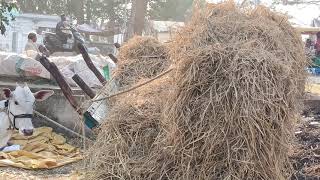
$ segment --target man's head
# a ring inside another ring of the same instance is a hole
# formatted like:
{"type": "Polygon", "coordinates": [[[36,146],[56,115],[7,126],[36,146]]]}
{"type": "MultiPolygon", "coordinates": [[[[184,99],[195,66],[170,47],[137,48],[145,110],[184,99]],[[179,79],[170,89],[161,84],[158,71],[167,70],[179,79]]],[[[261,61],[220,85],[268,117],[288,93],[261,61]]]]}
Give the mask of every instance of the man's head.
{"type": "Polygon", "coordinates": [[[63,14],[59,17],[61,17],[61,21],[66,21],[67,19],[66,20],[66,16],[67,15],[63,14]]]}
{"type": "Polygon", "coordinates": [[[311,38],[310,40],[309,37],[306,41],[305,47],[306,46],[308,48],[310,48],[312,44],[311,38]]]}
{"type": "Polygon", "coordinates": [[[34,41],[32,42],[37,42],[37,37],[35,33],[29,33],[28,38],[28,39],[34,41]]]}
{"type": "Polygon", "coordinates": [[[114,46],[118,49],[122,46],[117,42],[115,44],[114,42],[114,46]]]}

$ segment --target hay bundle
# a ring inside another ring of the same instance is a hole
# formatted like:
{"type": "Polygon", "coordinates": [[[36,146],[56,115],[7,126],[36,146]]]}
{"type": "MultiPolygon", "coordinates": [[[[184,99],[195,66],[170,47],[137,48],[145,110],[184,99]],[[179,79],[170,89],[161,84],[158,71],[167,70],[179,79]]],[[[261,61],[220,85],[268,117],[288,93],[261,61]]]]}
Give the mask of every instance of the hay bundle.
{"type": "Polygon", "coordinates": [[[93,147],[90,155],[95,179],[248,179],[287,179],[291,173],[287,154],[290,131],[299,109],[299,100],[301,93],[299,86],[305,79],[304,67],[306,62],[301,41],[299,37],[284,17],[271,12],[264,8],[259,8],[245,11],[228,2],[196,12],[191,21],[182,31],[178,33],[172,45],[171,55],[176,67],[176,71],[172,81],[175,86],[171,95],[167,95],[168,80],[137,90],[119,98],[100,134],[96,143],[93,147]],[[168,101],[164,107],[164,101],[168,101]]]}
{"type": "Polygon", "coordinates": [[[119,55],[119,65],[117,70],[114,75],[115,79],[119,82],[120,87],[130,86],[138,82],[142,78],[151,78],[159,74],[163,71],[169,67],[168,57],[167,52],[167,48],[162,44],[155,39],[150,37],[135,36],[126,43],[121,49],[119,55]]]}
{"type": "Polygon", "coordinates": [[[119,96],[115,99],[114,104],[105,122],[100,129],[100,132],[94,146],[88,151],[89,162],[87,163],[89,171],[88,176],[89,179],[133,179],[133,177],[144,177],[145,172],[152,171],[150,166],[145,165],[146,159],[149,155],[152,146],[160,131],[160,113],[161,113],[166,95],[169,92],[168,85],[169,80],[166,76],[147,85],[125,95],[119,96]]]}
{"type": "Polygon", "coordinates": [[[299,36],[284,17],[276,14],[263,7],[245,11],[236,7],[233,3],[227,2],[196,12],[191,21],[182,31],[178,33],[172,45],[173,49],[171,53],[177,67],[174,79],[176,90],[169,98],[163,120],[165,131],[164,138],[160,140],[160,145],[153,150],[154,156],[150,156],[150,162],[157,153],[159,157],[154,160],[154,164],[157,170],[148,174],[151,179],[179,179],[183,180],[202,179],[244,179],[248,180],[265,179],[287,179],[290,175],[290,164],[288,160],[288,145],[291,129],[299,109],[299,100],[301,93],[299,86],[305,77],[304,69],[306,61],[301,40],[299,36]]]}

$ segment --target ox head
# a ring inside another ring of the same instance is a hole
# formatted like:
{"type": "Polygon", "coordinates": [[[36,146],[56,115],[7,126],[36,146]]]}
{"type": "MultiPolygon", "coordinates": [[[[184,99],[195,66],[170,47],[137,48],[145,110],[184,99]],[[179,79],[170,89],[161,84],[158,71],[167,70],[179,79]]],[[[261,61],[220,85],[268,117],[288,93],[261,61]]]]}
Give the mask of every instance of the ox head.
{"type": "Polygon", "coordinates": [[[5,89],[3,90],[3,94],[4,98],[8,100],[8,111],[10,119],[9,120],[14,127],[12,128],[18,129],[20,134],[27,136],[31,136],[33,133],[32,115],[35,101],[43,101],[47,99],[49,97],[54,94],[54,92],[50,90],[42,90],[35,93],[32,93],[27,84],[23,87],[22,87],[17,84],[16,90],[12,91],[9,89],[5,89]]]}

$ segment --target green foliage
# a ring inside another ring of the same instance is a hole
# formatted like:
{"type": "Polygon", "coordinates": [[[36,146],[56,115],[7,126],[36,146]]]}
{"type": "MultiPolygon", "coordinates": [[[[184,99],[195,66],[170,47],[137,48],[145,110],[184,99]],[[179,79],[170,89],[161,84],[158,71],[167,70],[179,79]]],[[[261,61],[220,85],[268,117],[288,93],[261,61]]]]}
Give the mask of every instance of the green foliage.
{"type": "Polygon", "coordinates": [[[77,9],[81,9],[81,7],[77,7],[83,5],[83,3],[80,3],[84,1],[85,0],[17,0],[17,3],[20,8],[21,11],[25,13],[37,13],[42,14],[59,15],[63,13],[64,13],[71,16],[75,16],[77,12],[77,9]]]}
{"type": "Polygon", "coordinates": [[[0,4],[0,33],[3,35],[6,31],[6,26],[10,24],[8,23],[12,20],[14,20],[14,16],[11,13],[13,9],[17,9],[17,7],[15,3],[7,3],[6,1],[2,0],[0,4]]]}
{"type": "MultiPolygon", "coordinates": [[[[34,13],[47,14],[54,14],[59,15],[63,13],[67,14],[67,15],[76,17],[80,21],[92,22],[105,21],[109,20],[113,21],[117,24],[122,24],[126,20],[129,15],[126,7],[125,2],[130,2],[130,0],[127,1],[123,0],[17,0],[19,6],[22,12],[34,13]]],[[[151,19],[156,20],[165,20],[184,21],[186,14],[191,11],[193,0],[148,0],[149,2],[148,14],[151,19]]]]}
{"type": "Polygon", "coordinates": [[[72,16],[78,19],[80,23],[87,22],[97,22],[101,20],[108,20],[112,19],[116,22],[122,23],[125,15],[125,7],[122,0],[17,0],[22,12],[34,13],[47,14],[54,14],[59,15],[63,13],[67,15],[72,16]]]}
{"type": "Polygon", "coordinates": [[[125,5],[123,0],[94,0],[92,4],[92,14],[94,18],[101,18],[102,21],[106,20],[110,20],[116,23],[117,24],[123,24],[127,16],[128,17],[129,16],[128,12],[126,10],[126,5],[125,5]]]}
{"type": "Polygon", "coordinates": [[[166,21],[170,20],[177,21],[184,21],[187,13],[190,13],[193,2],[193,0],[151,0],[149,4],[150,7],[149,12],[149,16],[154,20],[159,20],[166,21]]]}
{"type": "MultiPolygon", "coordinates": [[[[115,25],[119,25],[124,24],[130,15],[125,2],[129,3],[133,1],[133,0],[65,0],[17,0],[18,5],[21,11],[25,13],[55,14],[59,15],[63,13],[73,17],[77,18],[79,23],[87,22],[88,23],[90,22],[103,24],[108,21],[112,21],[115,25]]],[[[191,12],[192,6],[194,0],[149,0],[148,16],[153,20],[163,20],[184,21],[187,14],[191,12]]]]}

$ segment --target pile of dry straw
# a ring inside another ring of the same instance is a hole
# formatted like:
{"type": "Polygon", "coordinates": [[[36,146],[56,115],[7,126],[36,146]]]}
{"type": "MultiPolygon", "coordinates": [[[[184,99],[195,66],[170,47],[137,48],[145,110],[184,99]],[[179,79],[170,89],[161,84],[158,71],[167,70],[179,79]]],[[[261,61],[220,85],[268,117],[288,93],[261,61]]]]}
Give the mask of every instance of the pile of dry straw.
{"type": "Polygon", "coordinates": [[[305,77],[304,67],[306,63],[301,40],[285,17],[274,13],[263,7],[249,10],[236,7],[233,3],[228,2],[195,10],[191,21],[176,36],[172,45],[171,57],[175,66],[175,71],[170,79],[161,79],[157,82],[118,98],[118,102],[114,107],[111,114],[107,119],[91,152],[91,162],[90,167],[93,172],[90,177],[96,179],[179,179],[183,180],[202,179],[286,179],[291,175],[287,152],[290,139],[290,131],[298,113],[301,95],[299,87],[303,82],[305,77]]]}
{"type": "MultiPolygon", "coordinates": [[[[167,85],[170,80],[165,76],[138,89],[122,95],[110,100],[112,106],[105,123],[100,128],[100,132],[96,142],[89,152],[88,166],[93,173],[89,173],[89,179],[106,179],[114,177],[127,177],[128,172],[135,171],[138,173],[143,169],[133,170],[143,164],[149,156],[153,144],[160,131],[160,120],[161,114],[164,108],[163,106],[169,89],[167,85]]],[[[125,89],[131,86],[142,83],[158,75],[169,68],[170,63],[169,61],[167,48],[155,39],[150,37],[145,37],[135,36],[122,46],[119,55],[119,68],[114,75],[114,79],[118,81],[121,89],[125,89]]],[[[133,176],[141,176],[137,174],[133,176]]]]}
{"type": "Polygon", "coordinates": [[[118,59],[119,61],[118,68],[114,75],[115,80],[117,80],[120,87],[124,88],[132,85],[145,78],[149,78],[153,77],[157,75],[167,68],[169,64],[168,51],[166,47],[155,39],[151,37],[146,37],[136,36],[131,39],[125,44],[121,47],[118,59]]]}
{"type": "Polygon", "coordinates": [[[163,101],[166,97],[165,93],[169,89],[161,84],[167,83],[168,78],[164,78],[142,87],[138,91],[134,91],[118,97],[107,118],[106,123],[102,125],[101,129],[96,142],[89,152],[90,159],[88,163],[90,170],[89,179],[110,179],[118,177],[125,179],[129,177],[141,177],[141,172],[145,170],[142,167],[148,159],[154,142],[160,131],[160,119],[163,108],[163,101]]]}

